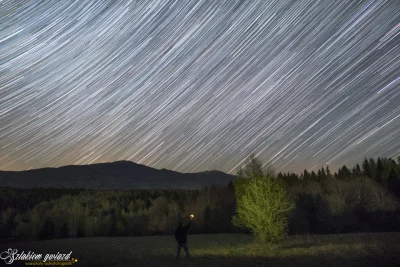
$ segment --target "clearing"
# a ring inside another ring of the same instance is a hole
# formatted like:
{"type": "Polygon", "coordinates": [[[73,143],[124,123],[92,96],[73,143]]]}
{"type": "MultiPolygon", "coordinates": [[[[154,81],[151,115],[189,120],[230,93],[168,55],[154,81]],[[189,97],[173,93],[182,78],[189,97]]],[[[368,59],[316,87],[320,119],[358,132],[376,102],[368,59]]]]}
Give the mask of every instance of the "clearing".
{"type": "MultiPolygon", "coordinates": [[[[22,242],[14,242],[3,240],[0,245],[0,252],[12,248],[27,253],[31,251],[37,254],[63,253],[68,253],[72,251],[71,257],[77,258],[78,262],[71,265],[76,267],[83,266],[216,266],[315,266],[400,266],[400,233],[361,233],[359,234],[325,235],[303,235],[289,236],[287,241],[276,247],[271,249],[255,243],[252,236],[244,234],[223,234],[189,235],[188,240],[189,248],[193,261],[186,260],[183,248],[180,261],[175,261],[176,245],[173,236],[121,237],[101,237],[57,239],[53,240],[22,242]]],[[[15,261],[11,266],[26,266],[24,261],[15,261]]]]}

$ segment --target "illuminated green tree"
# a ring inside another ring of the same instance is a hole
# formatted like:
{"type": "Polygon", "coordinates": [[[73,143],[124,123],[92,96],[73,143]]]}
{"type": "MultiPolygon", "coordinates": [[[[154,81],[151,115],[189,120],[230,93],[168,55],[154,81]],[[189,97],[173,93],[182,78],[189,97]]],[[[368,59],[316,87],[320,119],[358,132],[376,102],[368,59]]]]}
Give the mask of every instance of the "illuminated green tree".
{"type": "Polygon", "coordinates": [[[244,169],[241,168],[238,172],[238,177],[234,182],[237,205],[236,214],[233,218],[233,223],[235,226],[247,228],[253,233],[257,241],[269,243],[271,245],[284,239],[287,233],[288,221],[288,216],[294,208],[294,204],[290,199],[288,194],[284,186],[280,180],[274,178],[269,171],[263,171],[261,162],[252,155],[248,160],[244,169]]]}

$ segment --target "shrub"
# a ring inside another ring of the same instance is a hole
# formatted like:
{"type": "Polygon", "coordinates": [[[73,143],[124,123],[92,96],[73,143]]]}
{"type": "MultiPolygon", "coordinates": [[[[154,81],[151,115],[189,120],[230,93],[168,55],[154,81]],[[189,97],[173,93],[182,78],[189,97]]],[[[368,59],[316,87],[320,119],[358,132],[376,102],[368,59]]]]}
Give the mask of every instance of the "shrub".
{"type": "Polygon", "coordinates": [[[280,241],[286,237],[288,225],[288,217],[294,208],[294,203],[290,200],[289,196],[282,183],[261,169],[261,165],[259,161],[252,156],[248,161],[244,170],[240,169],[238,173],[238,177],[234,182],[237,205],[236,214],[233,218],[233,223],[235,226],[247,228],[253,233],[257,241],[269,243],[271,245],[280,241]]]}

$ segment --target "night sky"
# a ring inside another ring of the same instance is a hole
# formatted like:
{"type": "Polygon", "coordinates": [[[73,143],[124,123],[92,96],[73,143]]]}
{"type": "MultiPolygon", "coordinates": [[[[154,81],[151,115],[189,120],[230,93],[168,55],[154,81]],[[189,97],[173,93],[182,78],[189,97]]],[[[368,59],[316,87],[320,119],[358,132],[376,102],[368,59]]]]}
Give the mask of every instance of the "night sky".
{"type": "Polygon", "coordinates": [[[233,173],[253,151],[267,166],[273,166],[275,170],[300,172],[305,169],[316,169],[328,164],[333,172],[344,163],[349,167],[366,157],[398,157],[400,153],[400,0],[361,1],[286,1],[282,0],[244,1],[223,0],[203,1],[24,1],[0,0],[0,170],[20,170],[127,160],[157,168],[163,168],[184,172],[196,172],[214,169],[233,173]]]}

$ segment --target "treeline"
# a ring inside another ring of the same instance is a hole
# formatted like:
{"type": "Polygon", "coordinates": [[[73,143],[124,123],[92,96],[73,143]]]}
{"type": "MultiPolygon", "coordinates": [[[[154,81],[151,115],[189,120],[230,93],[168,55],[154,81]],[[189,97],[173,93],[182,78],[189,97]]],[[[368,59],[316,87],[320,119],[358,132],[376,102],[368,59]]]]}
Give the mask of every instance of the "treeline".
{"type": "Polygon", "coordinates": [[[296,204],[295,210],[290,218],[289,227],[289,233],[308,233],[315,234],[320,233],[400,231],[400,155],[396,161],[390,158],[380,158],[376,160],[372,158],[365,158],[361,165],[357,164],[350,169],[345,165],[339,168],[337,172],[331,173],[329,166],[323,167],[316,172],[304,170],[300,175],[292,173],[278,173],[277,177],[284,182],[296,204]]]}
{"type": "Polygon", "coordinates": [[[90,236],[134,236],[160,234],[172,234],[177,226],[178,221],[194,213],[196,217],[195,224],[191,227],[192,232],[229,232],[233,230],[230,221],[234,211],[235,202],[232,185],[225,187],[210,186],[201,190],[111,190],[77,189],[57,189],[55,194],[52,188],[27,189],[0,188],[0,202],[2,207],[0,225],[0,232],[2,237],[21,237],[39,239],[90,236]]]}
{"type": "MultiPolygon", "coordinates": [[[[0,188],[0,236],[40,239],[95,236],[134,236],[160,234],[171,234],[176,227],[179,220],[187,219],[189,214],[195,214],[195,219],[190,233],[236,232],[241,230],[232,225],[232,217],[235,213],[235,197],[232,183],[225,187],[212,186],[197,190],[109,190],[40,188],[32,189],[0,188]]],[[[304,233],[328,233],[392,231],[400,231],[400,208],[399,204],[400,194],[400,158],[396,161],[386,158],[364,159],[361,166],[357,164],[352,169],[344,166],[332,174],[328,166],[314,172],[305,171],[300,175],[292,173],[278,173],[275,177],[285,185],[296,204],[295,209],[289,219],[289,234],[304,233]]]]}
{"type": "Polygon", "coordinates": [[[314,171],[309,172],[306,170],[299,175],[294,173],[278,173],[277,177],[284,180],[290,186],[294,185],[300,182],[304,183],[313,182],[321,182],[328,178],[333,177],[337,179],[349,179],[364,176],[372,179],[376,182],[384,186],[394,194],[400,197],[400,185],[399,181],[400,173],[400,155],[396,162],[394,159],[388,158],[379,158],[376,160],[372,158],[365,158],[361,165],[357,164],[351,169],[344,165],[332,174],[330,170],[329,166],[323,167],[316,172],[314,171]]]}

